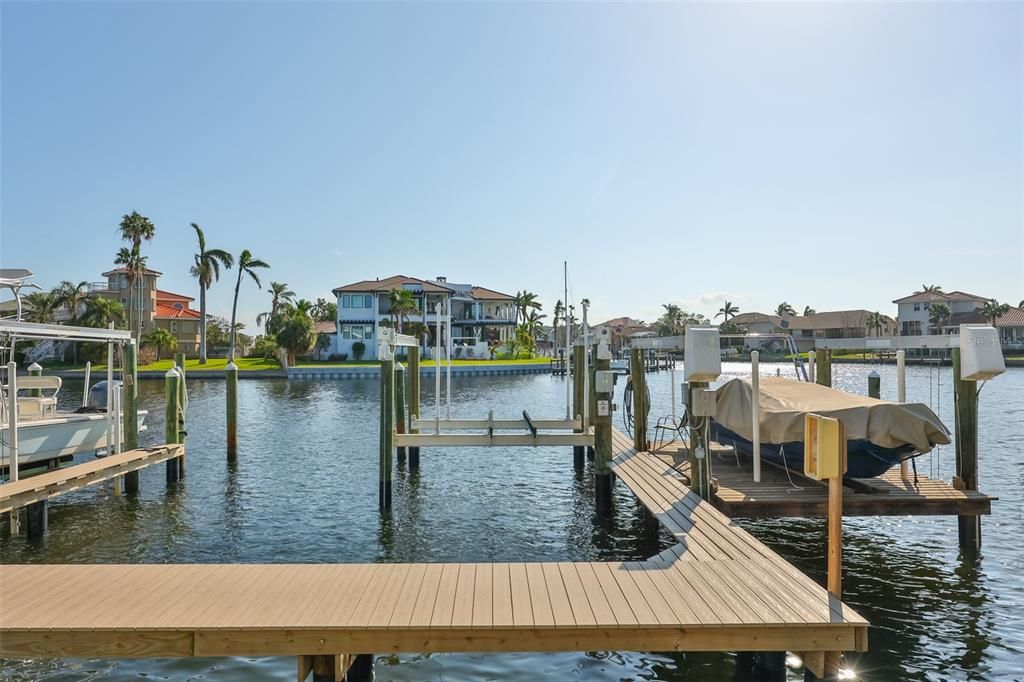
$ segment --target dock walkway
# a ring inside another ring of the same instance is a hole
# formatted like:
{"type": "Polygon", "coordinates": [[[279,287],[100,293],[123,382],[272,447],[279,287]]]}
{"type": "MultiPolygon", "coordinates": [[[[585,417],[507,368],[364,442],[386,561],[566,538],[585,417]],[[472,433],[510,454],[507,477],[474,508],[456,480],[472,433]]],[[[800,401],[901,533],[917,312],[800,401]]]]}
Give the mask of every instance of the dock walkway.
{"type": "Polygon", "coordinates": [[[7,512],[91,485],[96,484],[184,455],[184,445],[169,444],[150,448],[136,449],[61,468],[0,485],[0,513],[7,512]]]}
{"type": "Polygon", "coordinates": [[[0,658],[72,657],[297,656],[302,677],[309,657],[358,652],[396,653],[632,650],[649,651],[780,651],[817,652],[865,650],[868,622],[683,486],[665,463],[652,455],[633,451],[621,434],[615,434],[614,467],[618,475],[679,541],[677,546],[643,562],[379,564],[117,565],[0,565],[0,658]]]}

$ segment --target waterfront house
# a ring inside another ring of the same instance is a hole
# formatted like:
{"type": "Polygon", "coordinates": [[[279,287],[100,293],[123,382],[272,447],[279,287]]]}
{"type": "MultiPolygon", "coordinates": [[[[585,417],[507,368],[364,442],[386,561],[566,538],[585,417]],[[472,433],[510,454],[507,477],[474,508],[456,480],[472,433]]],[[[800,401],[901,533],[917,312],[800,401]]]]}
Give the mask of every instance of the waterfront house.
{"type": "MultiPolygon", "coordinates": [[[[416,309],[399,321],[406,334],[418,329],[425,330],[424,341],[425,352],[428,357],[437,338],[439,322],[444,322],[446,310],[452,315],[451,341],[454,358],[489,358],[489,343],[507,343],[515,333],[516,315],[513,296],[480,286],[453,283],[442,277],[430,280],[400,275],[357,282],[335,288],[333,292],[337,298],[338,317],[336,338],[333,352],[354,359],[376,359],[380,327],[394,325],[390,302],[390,292],[403,289],[411,292],[416,309]],[[362,354],[355,353],[352,347],[362,343],[362,354]],[[440,319],[434,311],[439,303],[442,311],[440,319]]],[[[449,341],[442,336],[442,345],[449,341]]]]}
{"type": "Polygon", "coordinates": [[[961,291],[944,292],[938,291],[920,291],[893,301],[898,307],[898,328],[900,336],[917,336],[935,333],[956,333],[961,323],[979,323],[984,322],[976,312],[988,302],[989,298],[966,293],[961,291]],[[939,330],[934,330],[930,318],[931,305],[938,303],[946,305],[950,311],[950,317],[939,330]]]}
{"type": "MultiPolygon", "coordinates": [[[[868,323],[873,312],[863,309],[824,311],[808,315],[793,315],[781,316],[754,312],[738,314],[730,320],[750,334],[784,334],[792,337],[798,350],[802,352],[812,350],[816,339],[851,338],[865,338],[871,336],[885,336],[894,334],[897,322],[884,315],[881,329],[870,328],[868,323]]],[[[753,339],[748,339],[745,344],[751,349],[763,345],[753,339]]],[[[785,349],[781,341],[770,342],[766,345],[775,347],[779,350],[785,349]]]]}
{"type": "Polygon", "coordinates": [[[162,273],[146,268],[141,279],[141,287],[139,281],[134,282],[130,296],[126,268],[118,268],[101,274],[107,281],[90,284],[90,293],[119,301],[128,312],[130,300],[135,311],[131,314],[134,321],[141,312],[143,338],[157,328],[162,328],[170,332],[177,341],[177,350],[192,356],[198,352],[200,339],[199,330],[200,312],[192,308],[193,297],[163,290],[158,287],[158,279],[162,273]]]}

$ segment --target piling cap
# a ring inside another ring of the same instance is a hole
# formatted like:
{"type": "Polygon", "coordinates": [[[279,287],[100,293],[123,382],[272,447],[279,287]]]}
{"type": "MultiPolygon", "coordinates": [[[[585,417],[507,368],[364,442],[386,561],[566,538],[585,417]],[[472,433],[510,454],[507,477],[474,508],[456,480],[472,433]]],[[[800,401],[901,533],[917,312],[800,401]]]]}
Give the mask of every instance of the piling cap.
{"type": "Polygon", "coordinates": [[[225,371],[238,371],[238,367],[233,361],[229,361],[225,367],[225,371]]]}
{"type": "Polygon", "coordinates": [[[174,378],[178,377],[178,374],[174,367],[170,368],[165,375],[165,379],[168,378],[174,378]]]}
{"type": "Polygon", "coordinates": [[[27,368],[29,372],[38,371],[42,371],[42,367],[36,362],[34,362],[27,368]]]}
{"type": "Polygon", "coordinates": [[[880,375],[874,370],[873,370],[868,374],[869,378],[880,378],[880,375]]]}

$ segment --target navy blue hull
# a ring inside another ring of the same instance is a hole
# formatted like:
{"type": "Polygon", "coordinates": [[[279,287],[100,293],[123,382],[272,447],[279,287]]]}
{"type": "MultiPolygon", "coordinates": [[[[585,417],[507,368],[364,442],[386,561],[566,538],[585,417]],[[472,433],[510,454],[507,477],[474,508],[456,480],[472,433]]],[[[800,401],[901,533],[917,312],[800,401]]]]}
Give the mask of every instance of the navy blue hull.
{"type": "MultiPolygon", "coordinates": [[[[847,476],[858,478],[870,478],[880,476],[890,468],[909,456],[914,449],[909,445],[898,448],[882,448],[865,439],[848,440],[848,467],[847,476]]],[[[791,442],[782,444],[761,443],[761,459],[776,463],[797,471],[803,471],[804,447],[803,442],[791,442]]],[[[712,439],[726,445],[734,445],[738,451],[748,454],[752,454],[752,442],[712,420],[710,426],[712,439]]]]}

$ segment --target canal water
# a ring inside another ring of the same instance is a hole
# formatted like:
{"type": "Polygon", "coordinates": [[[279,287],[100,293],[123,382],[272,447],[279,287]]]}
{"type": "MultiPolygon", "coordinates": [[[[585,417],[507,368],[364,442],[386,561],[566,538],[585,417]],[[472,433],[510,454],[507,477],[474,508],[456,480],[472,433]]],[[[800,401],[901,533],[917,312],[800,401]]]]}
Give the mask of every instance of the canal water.
{"type": "MultiPolygon", "coordinates": [[[[591,475],[574,476],[571,448],[423,449],[419,473],[396,469],[393,512],[382,516],[377,509],[377,381],[275,380],[240,381],[239,450],[237,465],[227,465],[224,448],[224,382],[192,380],[189,385],[187,478],[168,490],[160,466],[143,472],[138,497],[113,498],[109,486],[94,487],[52,501],[48,535],[38,543],[0,536],[0,560],[5,563],[264,562],[441,562],[641,560],[670,545],[670,536],[651,537],[627,488],[617,483],[614,515],[604,521],[594,516],[591,475]]],[[[958,556],[956,519],[945,517],[852,518],[845,521],[845,599],[871,621],[870,652],[850,658],[852,671],[865,680],[1024,679],[1024,395],[1024,369],[1013,369],[982,387],[980,399],[981,489],[1000,498],[983,522],[983,556],[973,563],[958,556]]],[[[566,654],[382,656],[376,660],[377,680],[530,680],[543,677],[586,680],[729,680],[734,672],[732,655],[634,652],[593,652],[566,654]]],[[[1,680],[63,680],[126,679],[213,680],[294,679],[294,658],[97,661],[93,660],[4,662],[1,680]]],[[[452,378],[453,417],[517,417],[525,407],[533,416],[564,416],[564,379],[542,376],[452,378]]],[[[745,527],[807,573],[823,581],[826,531],[822,520],[743,521],[745,527]]],[[[907,398],[929,404],[953,427],[951,368],[910,367],[907,398]]],[[[868,371],[881,373],[883,398],[896,399],[895,369],[890,366],[834,365],[836,387],[865,393],[868,371]]],[[[162,441],[163,382],[142,381],[141,402],[151,413],[143,445],[162,441]]],[[[952,445],[917,459],[919,472],[950,478],[955,463],[952,445]]],[[[672,411],[669,374],[651,374],[652,421],[672,411]]],[[[70,406],[82,392],[81,382],[67,381],[61,394],[70,406]]],[[[792,365],[762,364],[762,374],[792,376],[792,365]]],[[[748,365],[728,363],[722,380],[751,371],[748,365]]],[[[423,411],[433,410],[432,382],[424,382],[423,411]]]]}

